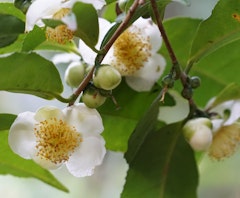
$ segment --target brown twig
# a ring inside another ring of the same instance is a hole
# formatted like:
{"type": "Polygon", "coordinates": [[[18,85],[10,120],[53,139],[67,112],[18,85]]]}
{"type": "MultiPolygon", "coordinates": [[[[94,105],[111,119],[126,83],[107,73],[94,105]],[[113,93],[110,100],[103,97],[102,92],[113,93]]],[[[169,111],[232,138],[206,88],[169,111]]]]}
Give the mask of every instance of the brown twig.
{"type": "MultiPolygon", "coordinates": [[[[99,58],[98,60],[98,64],[100,64],[111,47],[116,40],[121,34],[128,26],[128,24],[131,18],[139,5],[139,1],[141,0],[135,0],[131,7],[130,8],[125,18],[119,26],[112,36],[101,50],[103,52],[99,58]]],[[[73,105],[78,97],[87,85],[92,78],[96,66],[96,64],[86,76],[79,86],[73,94],[72,97],[73,99],[70,103],[69,101],[69,106],[73,105]]]]}

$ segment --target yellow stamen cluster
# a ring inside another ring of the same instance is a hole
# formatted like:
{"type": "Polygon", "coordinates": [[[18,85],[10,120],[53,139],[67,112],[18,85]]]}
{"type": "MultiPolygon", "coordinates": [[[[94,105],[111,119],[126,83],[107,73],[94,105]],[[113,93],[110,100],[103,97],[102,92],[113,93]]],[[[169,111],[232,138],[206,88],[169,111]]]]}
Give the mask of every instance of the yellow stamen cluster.
{"type": "Polygon", "coordinates": [[[61,163],[66,161],[70,158],[69,157],[80,144],[82,142],[82,138],[80,133],[76,131],[75,127],[71,126],[70,126],[65,122],[63,120],[59,120],[55,118],[50,118],[52,119],[45,120],[37,124],[35,128],[34,127],[34,131],[37,141],[36,147],[37,151],[37,156],[43,159],[51,161],[51,162],[56,164],[61,163]]]}
{"type": "Polygon", "coordinates": [[[124,76],[131,75],[141,68],[151,55],[151,46],[149,37],[146,36],[142,34],[141,30],[137,29],[137,27],[131,27],[135,29],[134,30],[128,29],[123,33],[121,35],[116,41],[113,46],[114,51],[113,54],[115,58],[115,60],[110,64],[112,65],[124,76]]]}
{"type": "MultiPolygon", "coordinates": [[[[46,32],[46,36],[47,40],[53,41],[57,42],[61,44],[64,44],[69,41],[73,39],[74,32],[69,29],[68,29],[66,25],[60,25],[54,28],[47,27],[46,32]]],[[[70,12],[70,9],[66,8],[62,8],[62,9],[58,11],[58,12],[53,15],[53,19],[61,19],[65,16],[70,12]]]]}
{"type": "Polygon", "coordinates": [[[234,153],[239,145],[240,141],[240,125],[236,123],[234,123],[234,124],[222,127],[218,130],[213,138],[212,144],[210,147],[209,151],[209,155],[212,159],[221,160],[234,154],[234,153]]]}

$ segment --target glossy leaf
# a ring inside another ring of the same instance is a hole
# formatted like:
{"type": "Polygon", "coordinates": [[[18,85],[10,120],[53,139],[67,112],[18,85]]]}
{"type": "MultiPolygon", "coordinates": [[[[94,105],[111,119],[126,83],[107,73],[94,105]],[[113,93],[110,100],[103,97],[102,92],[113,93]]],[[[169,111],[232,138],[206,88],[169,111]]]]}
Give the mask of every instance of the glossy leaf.
{"type": "Polygon", "coordinates": [[[117,102],[120,107],[118,110],[110,98],[107,100],[105,104],[98,109],[103,119],[104,126],[104,130],[103,135],[106,141],[106,147],[111,150],[118,151],[126,151],[127,149],[128,140],[131,134],[134,130],[139,120],[144,114],[148,109],[152,102],[156,97],[160,91],[160,88],[157,88],[151,92],[144,92],[140,93],[136,92],[131,89],[123,82],[120,86],[113,91],[113,95],[117,102]]]}
{"type": "Polygon", "coordinates": [[[21,52],[22,48],[23,42],[26,36],[26,34],[22,34],[18,36],[17,40],[15,40],[15,42],[5,47],[1,48],[0,49],[0,54],[4,54],[16,52],[21,52]]]}
{"type": "Polygon", "coordinates": [[[24,40],[22,48],[22,51],[27,51],[25,52],[33,50],[43,42],[46,40],[45,33],[42,29],[37,26],[34,26],[34,29],[27,34],[24,40]]]}
{"type": "Polygon", "coordinates": [[[201,23],[195,38],[193,42],[190,57],[189,64],[190,66],[195,62],[211,53],[221,47],[229,43],[240,39],[240,12],[238,8],[240,5],[240,0],[230,0],[226,1],[224,0],[220,0],[214,9],[211,16],[206,20],[201,23]]]}
{"type": "Polygon", "coordinates": [[[0,149],[0,174],[4,175],[9,174],[19,177],[30,177],[38,179],[58,189],[63,191],[68,192],[68,189],[64,186],[48,171],[42,168],[36,164],[31,160],[26,160],[13,153],[10,148],[8,144],[8,132],[6,131],[0,131],[0,142],[1,140],[0,149]]]}
{"type": "Polygon", "coordinates": [[[27,54],[23,53],[15,53],[9,56],[0,58],[0,90],[3,90],[13,92],[31,94],[44,98],[48,99],[52,99],[57,95],[62,92],[63,88],[61,81],[60,76],[56,68],[53,63],[34,53],[27,54]]]}
{"type": "Polygon", "coordinates": [[[64,24],[61,20],[51,19],[42,19],[43,23],[47,26],[52,27],[50,28],[55,28],[60,25],[64,25],[64,24]]]}
{"type": "Polygon", "coordinates": [[[18,37],[19,34],[24,33],[25,27],[25,25],[23,21],[16,17],[11,15],[5,14],[0,14],[0,22],[1,26],[0,31],[0,47],[4,47],[9,45],[13,43],[18,37]]]}
{"type": "Polygon", "coordinates": [[[128,163],[130,164],[138,152],[145,140],[145,139],[148,135],[155,127],[156,124],[159,111],[159,102],[161,95],[159,95],[153,102],[147,111],[144,115],[139,121],[134,131],[131,135],[128,141],[128,148],[126,154],[125,152],[125,157],[128,163]]]}
{"type": "Polygon", "coordinates": [[[146,139],[133,161],[129,164],[129,168],[124,189],[120,198],[144,198],[148,197],[155,198],[174,198],[178,197],[185,198],[197,198],[196,192],[198,183],[198,174],[193,152],[181,134],[181,123],[177,123],[163,127],[158,131],[152,130],[146,139]]]}
{"type": "Polygon", "coordinates": [[[195,91],[194,96],[195,101],[203,106],[205,106],[207,102],[213,97],[217,95],[227,86],[232,83],[236,83],[239,84],[239,78],[238,74],[240,71],[239,63],[240,59],[239,54],[240,39],[227,45],[219,49],[197,63],[191,70],[191,74],[199,76],[202,80],[201,81],[201,86],[195,91]],[[210,90],[212,91],[206,91],[206,89],[210,90]]]}
{"type": "Polygon", "coordinates": [[[4,2],[6,3],[0,3],[0,14],[8,14],[16,17],[22,20],[23,21],[25,20],[25,16],[20,10],[15,7],[13,3],[8,3],[4,2]]]}
{"type": "Polygon", "coordinates": [[[4,130],[8,130],[10,127],[12,123],[13,123],[17,116],[12,114],[0,114],[0,131],[4,130]]]}
{"type": "Polygon", "coordinates": [[[75,3],[72,9],[72,10],[76,17],[77,23],[77,29],[75,33],[75,35],[82,39],[85,43],[87,45],[91,48],[95,48],[93,47],[97,44],[99,32],[98,16],[96,11],[94,7],[90,4],[86,4],[81,2],[76,2],[78,3],[75,3]]]}
{"type": "Polygon", "coordinates": [[[236,100],[240,99],[240,87],[239,85],[235,83],[230,83],[232,84],[227,85],[216,97],[214,101],[211,105],[210,108],[213,108],[220,104],[229,100],[236,100]]]}

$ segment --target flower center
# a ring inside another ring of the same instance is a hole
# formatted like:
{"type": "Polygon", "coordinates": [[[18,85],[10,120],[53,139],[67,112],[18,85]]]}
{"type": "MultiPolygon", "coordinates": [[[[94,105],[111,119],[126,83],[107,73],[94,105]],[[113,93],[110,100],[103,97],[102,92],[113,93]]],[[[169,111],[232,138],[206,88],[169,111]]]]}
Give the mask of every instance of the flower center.
{"type": "Polygon", "coordinates": [[[115,60],[111,63],[121,74],[122,75],[131,75],[141,68],[151,55],[151,45],[148,37],[144,35],[143,34],[140,29],[134,26],[132,29],[128,29],[123,33],[121,35],[116,41],[113,46],[114,50],[113,54],[115,58],[115,60]]]}
{"type": "Polygon", "coordinates": [[[57,120],[56,118],[50,118],[52,119],[45,120],[37,124],[35,128],[34,127],[35,133],[37,140],[36,150],[38,151],[36,155],[44,159],[49,160],[53,163],[57,164],[68,160],[70,155],[74,152],[75,148],[79,146],[82,141],[82,139],[81,134],[76,131],[75,127],[71,126],[70,126],[65,122],[61,120],[57,120]]]}
{"type": "MultiPolygon", "coordinates": [[[[69,30],[66,25],[60,25],[54,28],[47,27],[46,32],[46,36],[47,40],[53,41],[57,42],[61,44],[65,44],[66,42],[71,40],[73,37],[73,31],[69,30]]],[[[57,19],[59,20],[63,18],[65,16],[70,12],[70,9],[68,8],[63,8],[61,9],[53,15],[53,19],[57,19]]]]}

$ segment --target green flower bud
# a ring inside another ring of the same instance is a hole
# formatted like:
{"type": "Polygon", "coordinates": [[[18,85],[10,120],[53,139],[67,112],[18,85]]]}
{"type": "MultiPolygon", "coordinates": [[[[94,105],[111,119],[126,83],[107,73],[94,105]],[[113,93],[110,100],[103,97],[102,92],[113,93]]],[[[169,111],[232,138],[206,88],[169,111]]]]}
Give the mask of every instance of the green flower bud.
{"type": "Polygon", "coordinates": [[[201,80],[198,76],[194,76],[190,78],[190,84],[193,89],[194,89],[200,86],[201,82],[201,80]]]}
{"type": "Polygon", "coordinates": [[[186,139],[189,143],[192,148],[196,151],[205,151],[208,149],[212,142],[212,124],[209,118],[196,118],[191,120],[190,120],[184,125],[183,130],[184,135],[186,139]]]}
{"type": "Polygon", "coordinates": [[[174,85],[174,78],[173,80],[172,75],[168,74],[169,75],[164,76],[162,80],[162,84],[165,88],[166,85],[168,88],[172,88],[174,85]]]}
{"type": "Polygon", "coordinates": [[[190,99],[192,97],[193,93],[193,92],[192,88],[189,88],[187,87],[183,89],[181,93],[184,98],[186,99],[190,99]]]}
{"type": "Polygon", "coordinates": [[[65,72],[65,81],[69,86],[74,87],[78,87],[84,78],[85,72],[85,65],[82,63],[78,62],[74,62],[72,63],[68,66],[68,67],[65,72]]]}
{"type": "Polygon", "coordinates": [[[111,90],[115,88],[120,84],[121,80],[121,74],[113,67],[109,65],[103,65],[98,68],[94,77],[93,80],[94,85],[99,88],[107,90],[111,90]]]}
{"type": "Polygon", "coordinates": [[[106,97],[101,95],[99,91],[100,90],[93,89],[95,88],[91,88],[86,90],[85,90],[81,98],[82,101],[87,107],[92,108],[97,108],[103,104],[106,100],[106,97]]]}

